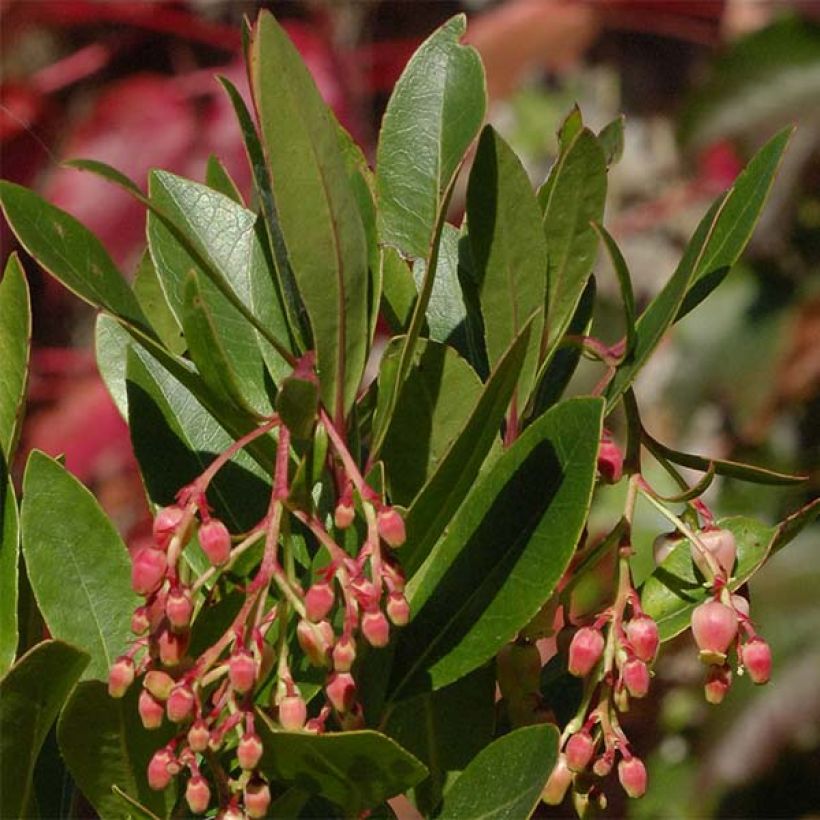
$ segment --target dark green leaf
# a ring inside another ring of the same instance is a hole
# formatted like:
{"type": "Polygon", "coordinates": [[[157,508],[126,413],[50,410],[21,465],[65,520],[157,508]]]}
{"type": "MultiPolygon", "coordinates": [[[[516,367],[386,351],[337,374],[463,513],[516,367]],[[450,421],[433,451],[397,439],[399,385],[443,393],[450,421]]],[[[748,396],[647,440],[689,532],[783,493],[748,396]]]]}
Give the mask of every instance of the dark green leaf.
{"type": "Polygon", "coordinates": [[[483,120],[486,105],[484,73],[479,56],[474,49],[458,43],[466,29],[466,16],[459,15],[452,18],[429,37],[414,54],[394,88],[383,118],[377,153],[377,178],[379,209],[379,228],[381,241],[397,248],[406,256],[428,259],[431,241],[436,232],[450,188],[467,149],[476,136],[483,120]]]}
{"type": "Polygon", "coordinates": [[[219,158],[212,154],[208,158],[206,169],[206,183],[209,187],[218,192],[231,199],[238,204],[244,206],[243,198],[234,181],[219,158]]]}
{"type": "Polygon", "coordinates": [[[50,640],[39,644],[19,659],[0,683],[0,816],[7,818],[25,817],[32,797],[32,774],[41,747],[64,702],[90,660],[88,655],[72,646],[56,640],[50,640]]]}
{"type": "Polygon", "coordinates": [[[2,281],[0,281],[0,361],[2,365],[2,378],[0,382],[0,453],[4,454],[7,463],[11,463],[19,434],[24,410],[31,332],[31,309],[28,288],[24,273],[16,254],[12,254],[8,259],[2,281]]]}
{"type": "Polygon", "coordinates": [[[165,744],[173,734],[173,728],[167,722],[162,729],[149,732],[142,727],[137,708],[139,686],[133,685],[122,699],[110,698],[105,685],[96,681],[87,681],[78,685],[65,706],[58,722],[58,742],[67,765],[82,793],[102,818],[122,817],[127,813],[122,798],[112,789],[116,786],[129,797],[144,805],[148,810],[161,817],[169,816],[175,800],[175,787],[170,787],[161,793],[149,789],[146,775],[148,763],[154,752],[165,744]]]}
{"type": "Polygon", "coordinates": [[[521,728],[499,738],[478,754],[445,794],[443,801],[435,816],[440,818],[480,820],[519,820],[530,817],[537,805],[544,786],[555,764],[558,752],[558,735],[555,726],[536,725],[521,728]]]}
{"type": "Polygon", "coordinates": [[[115,658],[123,652],[132,636],[130,632],[131,614],[139,602],[130,585],[130,562],[125,545],[92,494],[57,462],[39,451],[33,451],[25,471],[21,519],[23,552],[31,585],[40,610],[52,636],[72,643],[89,653],[91,660],[85,673],[86,678],[107,679],[108,670],[115,658]]]}
{"type": "Polygon", "coordinates": [[[186,342],[179,323],[169,306],[149,253],[146,249],[138,266],[133,285],[134,293],[141,307],[150,320],[154,329],[164,346],[172,353],[176,355],[182,355],[186,349],[186,342]]]}
{"type": "Polygon", "coordinates": [[[310,318],[323,403],[338,421],[347,414],[355,398],[366,360],[368,335],[368,288],[366,235],[340,147],[337,126],[293,43],[269,12],[261,12],[255,29],[251,54],[251,78],[281,230],[298,287],[310,318]]]}
{"type": "MultiPolygon", "coordinates": [[[[441,461],[463,429],[481,394],[482,385],[472,368],[450,347],[426,339],[416,347],[414,363],[403,386],[384,441],[382,457],[386,466],[392,502],[407,506],[439,466],[441,461]]],[[[390,394],[396,374],[403,338],[392,339],[383,357],[379,377],[379,404],[376,411],[377,425],[380,414],[385,411],[385,394],[390,394]]]]}
{"type": "Polygon", "coordinates": [[[618,162],[623,154],[624,144],[624,115],[620,115],[606,125],[598,134],[598,139],[604,151],[607,166],[610,167],[618,162]]]}
{"type": "Polygon", "coordinates": [[[14,660],[18,644],[19,632],[18,616],[19,576],[18,564],[19,558],[19,517],[13,484],[8,474],[3,456],[0,451],[0,678],[6,673],[14,660]]]}
{"type": "MultiPolygon", "coordinates": [[[[687,540],[682,540],[647,580],[641,592],[641,603],[646,613],[657,621],[662,641],[668,640],[683,631],[689,626],[692,610],[713,594],[703,584],[704,580],[695,566],[691,556],[691,543],[687,540]]],[[[734,590],[746,583],[767,558],[778,531],[749,518],[735,517],[721,520],[718,525],[728,529],[734,534],[737,545],[737,562],[729,588],[734,590]]]]}
{"type": "Polygon", "coordinates": [[[385,735],[370,730],[318,735],[278,732],[269,727],[266,718],[257,719],[257,728],[263,740],[264,752],[260,768],[265,775],[295,786],[311,794],[318,795],[343,808],[346,816],[355,816],[416,784],[426,776],[427,770],[417,759],[385,735]]]}
{"type": "Polygon", "coordinates": [[[282,421],[296,439],[302,440],[310,438],[315,424],[318,407],[318,386],[314,380],[300,378],[295,375],[284,380],[276,404],[277,411],[282,421]]]}
{"type": "Polygon", "coordinates": [[[5,180],[0,182],[0,201],[7,219],[22,245],[42,266],[58,279],[70,290],[93,306],[101,308],[150,333],[150,325],[122,275],[99,240],[75,218],[47,202],[30,190],[5,180]]]}
{"type": "Polygon", "coordinates": [[[549,258],[546,330],[546,351],[551,351],[564,333],[574,314],[592,269],[597,249],[598,237],[590,222],[602,220],[607,186],[605,157],[599,141],[588,129],[584,128],[576,134],[560,155],[547,180],[537,195],[543,211],[543,221],[549,258]]]}
{"type": "Polygon", "coordinates": [[[498,440],[501,423],[516,384],[527,348],[529,329],[528,325],[514,342],[487,382],[461,433],[443,457],[436,471],[429,479],[410,508],[406,517],[407,543],[402,547],[401,561],[409,578],[425,559],[470,489],[493,443],[498,440]]]}
{"type": "Polygon", "coordinates": [[[424,816],[429,816],[440,800],[443,793],[474,756],[492,740],[495,718],[495,674],[491,664],[450,685],[435,692],[426,693],[398,704],[390,712],[385,731],[427,766],[430,776],[415,787],[413,794],[415,804],[424,816]]]}
{"type": "Polygon", "coordinates": [[[566,400],[540,417],[485,471],[450,522],[443,537],[408,585],[407,592],[414,616],[410,624],[399,634],[392,700],[407,696],[409,692],[444,687],[487,661],[536,615],[559,581],[575,549],[586,520],[591,500],[604,403],[596,397],[566,400]]]}
{"type": "Polygon", "coordinates": [[[539,207],[526,172],[514,152],[495,130],[488,125],[482,133],[469,181],[467,196],[467,215],[474,273],[481,307],[489,363],[493,367],[531,315],[538,312],[533,322],[529,346],[518,384],[517,396],[520,411],[526,403],[532,389],[544,324],[543,306],[547,285],[547,248],[539,207]]]}
{"type": "Polygon", "coordinates": [[[601,238],[617,277],[623,305],[626,334],[626,346],[623,357],[628,358],[637,343],[637,337],[635,328],[636,314],[635,302],[631,276],[625,260],[620,250],[609,232],[600,223],[593,223],[593,226],[601,238]]]}

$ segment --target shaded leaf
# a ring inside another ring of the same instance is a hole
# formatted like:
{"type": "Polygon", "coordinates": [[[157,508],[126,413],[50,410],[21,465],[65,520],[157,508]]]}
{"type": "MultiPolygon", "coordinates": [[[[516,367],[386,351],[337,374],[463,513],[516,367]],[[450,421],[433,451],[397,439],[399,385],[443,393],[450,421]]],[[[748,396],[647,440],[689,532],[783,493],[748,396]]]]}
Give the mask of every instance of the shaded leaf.
{"type": "Polygon", "coordinates": [[[87,654],[59,640],[48,640],[37,645],[19,659],[0,683],[0,817],[17,818],[26,816],[32,797],[32,778],[34,767],[42,745],[63,704],[90,660],[87,654]]]}
{"type": "Polygon", "coordinates": [[[386,247],[381,257],[383,287],[381,309],[385,319],[394,333],[400,334],[407,330],[418,294],[413,274],[408,265],[394,248],[386,247]]]}
{"type": "Polygon", "coordinates": [[[19,638],[18,607],[19,585],[19,517],[13,484],[7,470],[2,453],[0,453],[0,679],[14,662],[19,638]]]}
{"type": "Polygon", "coordinates": [[[208,158],[206,168],[206,176],[205,180],[207,185],[214,190],[231,199],[238,204],[244,206],[244,202],[242,196],[233,180],[224,165],[218,157],[212,154],[208,158]]]}
{"type": "Polygon", "coordinates": [[[33,592],[51,635],[70,642],[89,653],[91,660],[84,674],[85,678],[107,679],[108,670],[115,658],[124,651],[132,637],[130,630],[131,614],[139,602],[130,585],[130,562],[126,548],[112,524],[91,493],[56,461],[38,451],[33,451],[29,458],[24,477],[21,516],[23,554],[33,592]]]}
{"type": "Polygon", "coordinates": [[[602,240],[617,278],[624,311],[624,319],[626,331],[626,347],[624,351],[624,358],[628,359],[637,342],[637,336],[635,328],[636,314],[635,300],[632,285],[632,278],[625,260],[619,248],[609,232],[599,223],[592,224],[602,240]]]}
{"type": "Polygon", "coordinates": [[[135,295],[141,307],[150,320],[161,342],[172,354],[181,355],[186,351],[186,342],[179,323],[169,306],[149,253],[147,249],[143,254],[136,272],[133,285],[135,295]]]}

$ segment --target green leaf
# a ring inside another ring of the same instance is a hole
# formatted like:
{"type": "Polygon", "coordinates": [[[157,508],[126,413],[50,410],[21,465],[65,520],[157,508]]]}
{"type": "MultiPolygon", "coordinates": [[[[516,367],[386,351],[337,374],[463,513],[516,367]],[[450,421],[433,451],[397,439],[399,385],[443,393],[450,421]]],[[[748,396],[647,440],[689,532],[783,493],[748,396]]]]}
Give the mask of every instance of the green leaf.
{"type": "Polygon", "coordinates": [[[283,422],[296,440],[305,440],[311,437],[316,421],[318,406],[318,386],[314,380],[299,377],[295,375],[283,381],[281,390],[277,398],[276,409],[283,422]]]}
{"type": "Polygon", "coordinates": [[[820,498],[816,498],[790,515],[778,525],[771,547],[770,555],[774,554],[791,542],[805,527],[813,523],[820,514],[820,498]]]}
{"type": "Polygon", "coordinates": [[[130,562],[125,545],[92,494],[57,462],[39,451],[33,451],[29,458],[24,477],[21,517],[23,550],[29,579],[40,610],[52,636],[72,643],[88,652],[91,659],[83,677],[105,680],[113,660],[124,651],[132,637],[130,630],[131,615],[139,602],[130,585],[130,562]]]}
{"type": "Polygon", "coordinates": [[[186,342],[180,324],[169,306],[149,252],[145,250],[138,266],[133,285],[135,295],[146,315],[150,317],[152,325],[163,345],[173,354],[182,355],[186,349],[186,342]]]}
{"type": "Polygon", "coordinates": [[[558,735],[556,727],[542,724],[520,728],[499,738],[479,753],[446,793],[443,801],[435,816],[441,818],[481,820],[519,820],[530,817],[538,804],[542,790],[555,764],[558,752],[558,735]]]}
{"type": "Polygon", "coordinates": [[[437,691],[426,693],[399,703],[390,711],[385,731],[427,766],[431,775],[413,789],[413,798],[416,806],[424,816],[429,816],[447,788],[467,766],[471,759],[492,740],[495,718],[495,674],[491,664],[474,672],[453,684],[437,691]]]}
{"type": "MultiPolygon", "coordinates": [[[[692,610],[712,595],[711,591],[703,586],[704,581],[691,558],[691,543],[683,539],[646,581],[641,592],[641,604],[646,613],[657,621],[662,641],[671,639],[689,626],[692,610]]],[[[733,591],[746,583],[767,558],[776,537],[777,530],[752,519],[741,517],[722,519],[718,525],[734,533],[737,545],[737,563],[729,586],[733,591]]]]}
{"type": "Polygon", "coordinates": [[[552,350],[564,333],[574,314],[594,264],[597,249],[598,237],[590,222],[602,220],[607,186],[605,155],[599,142],[589,129],[584,128],[576,134],[560,155],[547,180],[537,194],[543,211],[543,222],[549,256],[546,331],[546,350],[552,350]]]}
{"type": "Polygon", "coordinates": [[[19,638],[18,608],[19,586],[19,516],[13,484],[7,470],[2,453],[0,453],[0,679],[14,662],[19,638]]]}
{"type": "Polygon", "coordinates": [[[461,433],[442,458],[437,468],[415,499],[406,516],[407,541],[401,551],[401,562],[409,578],[423,562],[469,491],[492,445],[499,437],[500,426],[516,384],[527,348],[530,328],[526,326],[489,378],[461,433]]]}
{"type": "MultiPolygon", "coordinates": [[[[425,339],[416,348],[414,363],[402,388],[385,437],[382,454],[389,482],[391,502],[407,506],[438,467],[442,459],[464,428],[482,392],[482,384],[472,369],[451,347],[425,339]]],[[[397,370],[403,339],[399,337],[391,341],[383,356],[379,377],[379,403],[376,410],[376,427],[380,423],[379,418],[386,408],[385,396],[390,394],[397,370]]]]}
{"type": "Polygon", "coordinates": [[[211,153],[208,158],[206,168],[206,183],[209,187],[218,192],[231,199],[238,204],[244,206],[244,201],[240,192],[236,184],[219,158],[211,153]]]}
{"type": "Polygon", "coordinates": [[[278,217],[293,272],[312,327],[322,401],[338,422],[345,417],[356,396],[367,356],[368,328],[368,288],[366,235],[340,147],[337,126],[293,43],[269,12],[261,12],[255,29],[251,49],[250,75],[271,179],[278,217]]]}
{"type": "Polygon", "coordinates": [[[260,714],[256,724],[265,748],[259,769],[267,776],[295,786],[311,794],[318,795],[343,808],[346,816],[358,816],[362,811],[375,806],[418,783],[427,775],[427,770],[415,757],[385,735],[369,730],[317,735],[276,731],[268,723],[267,718],[260,714]]]}
{"type": "Polygon", "coordinates": [[[149,761],[154,752],[165,744],[175,732],[169,723],[159,730],[149,732],[141,725],[137,705],[140,687],[134,684],[122,699],[110,698],[104,684],[97,681],[86,681],[77,686],[60,715],[57,730],[59,746],[68,768],[82,793],[102,818],[123,817],[126,813],[122,798],[113,790],[116,785],[126,795],[160,817],[168,817],[175,803],[175,787],[170,787],[162,792],[153,791],[148,786],[146,774],[149,761]]]}
{"type": "MultiPolygon", "coordinates": [[[[159,505],[171,504],[179,489],[191,482],[222,452],[235,440],[202,405],[190,391],[145,352],[131,349],[127,358],[127,385],[129,422],[134,449],[150,500],[159,505]]],[[[247,451],[237,454],[214,478],[209,491],[209,501],[215,506],[215,512],[232,531],[245,531],[258,521],[266,511],[270,493],[269,472],[261,468],[247,451]]]]}
{"type": "Polygon", "coordinates": [[[687,293],[675,319],[679,320],[706,298],[722,281],[739,258],[750,238],[764,206],[787,145],[794,130],[794,126],[789,126],[778,133],[759,150],[729,190],[718,213],[706,244],[690,279],[687,293]]]}
{"type": "Polygon", "coordinates": [[[16,254],[11,254],[8,259],[2,281],[0,281],[0,361],[2,365],[2,378],[0,382],[0,453],[4,454],[7,463],[11,463],[19,435],[25,403],[31,333],[31,308],[28,288],[24,273],[16,254]]]}
{"type": "Polygon", "coordinates": [[[109,393],[121,416],[127,420],[128,414],[125,371],[127,350],[135,343],[129,333],[121,327],[116,320],[100,312],[95,323],[95,357],[98,370],[109,393]]]}
{"type": "Polygon", "coordinates": [[[601,238],[617,277],[624,310],[624,317],[626,332],[626,346],[623,357],[628,358],[637,343],[637,336],[635,328],[636,314],[635,300],[632,285],[632,279],[626,261],[612,236],[600,223],[593,223],[594,228],[601,238]]]}
{"type": "Polygon", "coordinates": [[[535,616],[562,576],[578,543],[590,507],[604,404],[598,398],[578,398],[562,402],[540,417],[486,470],[446,528],[445,534],[406,588],[414,618],[399,636],[394,670],[393,701],[413,691],[444,687],[488,660],[535,616]]]}
{"type": "Polygon", "coordinates": [[[482,133],[467,189],[467,211],[473,266],[485,331],[486,347],[490,365],[494,365],[529,318],[537,311],[527,354],[519,380],[517,395],[519,410],[523,409],[532,389],[544,324],[543,306],[547,285],[547,245],[541,222],[541,214],[526,171],[512,149],[492,127],[487,126],[482,133]]]}
{"type": "Polygon", "coordinates": [[[462,14],[452,18],[429,37],[414,54],[395,86],[383,117],[377,153],[377,183],[379,207],[379,229],[381,241],[399,249],[404,255],[426,259],[454,179],[465,153],[477,134],[484,117],[486,102],[485,80],[480,58],[474,48],[458,43],[466,28],[466,17],[462,14]]]}
{"type": "Polygon", "coordinates": [[[10,818],[27,817],[32,794],[32,777],[35,764],[43,743],[64,702],[88,663],[88,655],[76,648],[58,640],[48,640],[37,645],[19,659],[0,683],[0,816],[10,818]]]}
{"type": "Polygon", "coordinates": [[[605,126],[598,134],[598,139],[604,151],[607,166],[610,167],[618,162],[622,157],[624,146],[624,125],[625,119],[623,113],[605,126]]]}
{"type": "Polygon", "coordinates": [[[575,103],[563,120],[559,127],[557,134],[559,147],[561,151],[565,151],[572,143],[576,136],[580,133],[584,126],[582,113],[577,103],[575,103]]]}
{"type": "Polygon", "coordinates": [[[400,334],[407,330],[418,294],[413,274],[405,261],[394,248],[385,247],[381,258],[383,286],[381,308],[382,314],[394,333],[400,334]]]}
{"type": "Polygon", "coordinates": [[[150,334],[150,325],[122,275],[99,240],[75,218],[47,202],[33,192],[19,185],[3,180],[0,184],[0,203],[9,223],[22,245],[37,261],[66,287],[87,302],[125,320],[150,334]]]}

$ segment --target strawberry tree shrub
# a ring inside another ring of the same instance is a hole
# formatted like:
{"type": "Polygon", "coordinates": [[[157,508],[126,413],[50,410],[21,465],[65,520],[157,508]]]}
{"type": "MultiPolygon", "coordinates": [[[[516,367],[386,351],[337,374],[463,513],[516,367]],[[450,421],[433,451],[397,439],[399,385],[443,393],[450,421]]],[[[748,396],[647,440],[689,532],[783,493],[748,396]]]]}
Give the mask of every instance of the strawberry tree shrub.
{"type": "Polygon", "coordinates": [[[384,115],[374,170],[328,110],[290,40],[269,13],[244,30],[252,111],[228,80],[220,80],[235,107],[255,185],[252,203],[244,201],[218,161],[210,162],[204,185],[156,169],[144,189],[108,166],[81,159],[74,164],[125,189],[147,208],[147,250],[131,287],[98,240],[77,221],[22,187],[1,183],[2,207],[23,248],[67,287],[99,309],[95,343],[100,371],[129,428],[154,518],[153,541],[130,554],[92,496],[57,461],[35,450],[27,459],[20,507],[8,477],[25,391],[29,328],[27,287],[18,258],[10,257],[0,289],[3,390],[0,394],[0,443],[3,449],[0,729],[3,816],[28,816],[38,809],[37,754],[55,741],[74,786],[102,817],[366,816],[401,794],[424,816],[529,816],[539,805],[572,799],[580,815],[603,806],[614,787],[637,799],[652,785],[620,719],[633,701],[648,696],[661,644],[690,628],[708,702],[725,700],[740,675],[764,685],[771,675],[772,657],[745,592],[747,580],[814,515],[811,505],[775,527],[743,516],[717,520],[701,497],[714,476],[781,485],[799,480],[758,467],[674,451],[644,428],[632,384],[668,330],[718,287],[749,240],[790,135],[776,134],[704,216],[670,279],[640,314],[636,309],[627,264],[602,223],[609,167],[621,152],[621,120],[594,134],[574,109],[560,128],[560,153],[545,182],[534,191],[517,156],[485,119],[485,85],[480,57],[462,42],[464,17],[450,19],[419,48],[397,84],[384,115]],[[610,257],[622,292],[624,337],[611,347],[594,337],[594,269],[599,248],[610,257]],[[669,523],[658,539],[656,572],[635,585],[631,523],[638,503],[657,510],[669,523]],[[615,566],[612,587],[593,613],[573,609],[573,590],[606,560],[615,566]],[[18,542],[30,591],[50,637],[31,646],[18,613],[18,542]],[[604,533],[587,531],[600,484],[622,485],[624,506],[604,533]],[[450,197],[466,156],[474,151],[461,226],[446,222],[450,197]],[[595,361],[601,378],[591,395],[573,395],[571,378],[582,356],[595,361]],[[644,477],[646,462],[662,464],[679,489],[665,496],[644,477]],[[391,336],[380,358],[373,354],[380,320],[391,336]],[[681,466],[704,476],[691,485],[681,466]]]}

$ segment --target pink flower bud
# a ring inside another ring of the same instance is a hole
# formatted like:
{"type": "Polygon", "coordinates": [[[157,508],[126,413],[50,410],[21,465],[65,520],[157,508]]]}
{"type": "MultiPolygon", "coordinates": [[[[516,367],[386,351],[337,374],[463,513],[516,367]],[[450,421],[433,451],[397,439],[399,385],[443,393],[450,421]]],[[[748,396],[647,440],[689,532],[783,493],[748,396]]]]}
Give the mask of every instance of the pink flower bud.
{"type": "Polygon", "coordinates": [[[196,814],[202,814],[206,812],[210,804],[211,794],[207,781],[200,775],[194,775],[188,782],[186,789],[185,797],[191,811],[196,814]]]}
{"type": "MultiPolygon", "coordinates": [[[[701,543],[714,558],[727,576],[731,574],[735,561],[737,552],[736,541],[732,532],[726,529],[711,529],[698,533],[698,537],[701,543]]],[[[702,551],[692,544],[690,548],[693,560],[704,576],[708,578],[712,577],[712,572],[702,551]]]]}
{"type": "Polygon", "coordinates": [[[302,697],[298,695],[290,695],[283,698],[278,707],[279,722],[285,730],[291,732],[301,730],[304,726],[306,721],[307,713],[306,703],[302,697]]]}
{"type": "Polygon", "coordinates": [[[154,790],[160,791],[166,788],[170,783],[172,776],[169,766],[173,763],[173,756],[168,749],[162,748],[153,755],[149,763],[147,772],[149,787],[154,790]]]}
{"type": "Polygon", "coordinates": [[[364,637],[373,647],[382,648],[388,644],[390,627],[386,617],[380,609],[376,609],[365,612],[362,618],[361,625],[361,630],[364,637]]]}
{"type": "Polygon", "coordinates": [[[192,689],[186,684],[181,684],[176,685],[172,690],[166,703],[166,708],[168,717],[172,722],[179,723],[185,720],[191,716],[194,709],[195,699],[192,689]]]}
{"type": "Polygon", "coordinates": [[[629,759],[625,759],[621,760],[618,766],[618,775],[621,784],[628,796],[632,798],[639,798],[646,792],[647,782],[647,773],[643,762],[638,758],[634,756],[629,759]]]}
{"type": "Polygon", "coordinates": [[[164,578],[167,564],[165,553],[151,547],[144,547],[136,552],[133,557],[131,577],[132,587],[137,594],[147,596],[159,588],[164,578]]]}
{"type": "Polygon", "coordinates": [[[597,758],[593,764],[592,770],[595,775],[602,778],[608,776],[612,769],[614,761],[614,756],[611,750],[609,750],[597,758]]]}
{"type": "Polygon", "coordinates": [[[556,806],[561,804],[572,781],[572,773],[568,766],[565,754],[561,753],[554,767],[542,792],[541,799],[548,805],[556,806]]]}
{"type": "Polygon", "coordinates": [[[135,609],[132,615],[131,622],[131,630],[134,635],[140,636],[145,634],[148,630],[150,626],[150,621],[148,612],[148,608],[144,606],[140,606],[135,609]]]}
{"type": "Polygon", "coordinates": [[[174,667],[180,664],[187,652],[190,639],[190,630],[175,632],[168,628],[164,628],[159,634],[157,638],[157,648],[159,657],[162,664],[167,667],[174,667]]]}
{"type": "Polygon", "coordinates": [[[625,662],[621,673],[623,682],[627,690],[632,697],[639,698],[645,697],[648,692],[650,684],[650,676],[647,664],[636,658],[625,662]]]}
{"type": "Polygon", "coordinates": [[[332,608],[335,602],[335,596],[331,584],[326,582],[320,582],[310,587],[305,596],[305,603],[306,615],[308,619],[315,622],[323,620],[328,614],[332,608]]]}
{"type": "Polygon", "coordinates": [[[626,623],[625,630],[629,643],[636,657],[647,663],[653,662],[657,653],[660,641],[658,628],[656,622],[650,617],[646,615],[639,615],[626,623]]]}
{"type": "Polygon", "coordinates": [[[326,666],[334,637],[333,629],[329,622],[324,621],[314,624],[306,620],[301,620],[297,627],[297,638],[300,646],[314,666],[326,666]]]}
{"type": "Polygon", "coordinates": [[[166,550],[177,528],[181,522],[184,515],[184,510],[177,506],[170,506],[162,509],[158,512],[153,522],[153,536],[157,547],[162,550],[166,550]]]}
{"type": "Polygon", "coordinates": [[[127,690],[133,682],[135,673],[133,660],[127,656],[121,656],[116,661],[109,671],[108,690],[110,696],[116,698],[120,698],[124,696],[127,690]]]}
{"type": "Polygon", "coordinates": [[[604,639],[600,631],[591,627],[583,627],[575,633],[570,644],[569,651],[568,670],[573,676],[584,677],[590,673],[601,657],[604,647],[604,639]]]}
{"type": "Polygon", "coordinates": [[[617,444],[609,438],[603,438],[600,443],[597,462],[597,469],[603,483],[611,484],[617,483],[622,478],[623,472],[623,454],[617,444]]]}
{"type": "Polygon", "coordinates": [[[187,739],[189,746],[193,752],[201,753],[207,750],[210,738],[210,732],[206,722],[202,719],[198,719],[193,723],[188,732],[187,739]]]}
{"type": "Polygon", "coordinates": [[[249,692],[253,687],[256,681],[257,665],[252,655],[245,650],[239,650],[230,657],[229,664],[229,679],[234,690],[241,694],[249,692]]]}
{"type": "Polygon", "coordinates": [[[352,667],[356,657],[356,649],[354,640],[347,636],[342,636],[334,647],[332,655],[334,670],[338,672],[349,672],[352,667]]]}
{"type": "Polygon", "coordinates": [[[734,610],[714,598],[700,605],[693,611],[691,624],[693,636],[701,652],[701,659],[708,663],[722,663],[727,650],[737,635],[738,621],[734,610]]]}
{"type": "Polygon", "coordinates": [[[175,683],[172,677],[163,671],[157,670],[151,670],[145,676],[143,680],[143,687],[156,699],[160,701],[166,701],[168,698],[175,683]]]}
{"type": "Polygon", "coordinates": [[[708,703],[716,705],[721,703],[724,699],[730,688],[732,679],[732,672],[727,663],[721,666],[717,665],[711,665],[708,671],[704,687],[705,698],[708,703]]]}
{"type": "Polygon", "coordinates": [[[595,745],[591,735],[586,731],[583,730],[570,736],[565,748],[566,763],[570,770],[574,772],[580,772],[585,770],[589,764],[594,753],[595,745]]]}
{"type": "Polygon", "coordinates": [[[410,606],[405,596],[401,592],[395,591],[389,594],[386,605],[387,614],[391,622],[397,626],[404,626],[409,622],[410,616],[410,606]]]}
{"type": "Polygon", "coordinates": [[[406,539],[406,533],[404,520],[395,508],[389,507],[384,507],[377,515],[377,522],[379,535],[390,547],[395,549],[401,547],[404,543],[406,539]]]}
{"type": "Polygon", "coordinates": [[[190,591],[184,588],[175,588],[170,591],[167,597],[165,608],[165,612],[169,622],[174,629],[185,629],[190,625],[193,608],[193,603],[190,591]]]}
{"type": "Polygon", "coordinates": [[[741,647],[741,661],[753,683],[760,685],[768,682],[771,674],[772,660],[771,650],[767,642],[759,637],[754,637],[741,647]]]}
{"type": "Polygon", "coordinates": [[[161,727],[164,712],[163,705],[146,690],[141,690],[138,700],[138,711],[143,727],[150,730],[161,727]]]}
{"type": "Polygon", "coordinates": [[[237,747],[237,756],[240,767],[245,770],[252,770],[256,768],[262,755],[263,749],[261,738],[256,733],[245,733],[241,739],[237,747]]]}
{"type": "Polygon", "coordinates": [[[216,820],[247,820],[245,813],[237,806],[235,802],[233,802],[216,815],[216,820]]]}
{"type": "Polygon", "coordinates": [[[325,688],[327,697],[332,706],[340,713],[346,712],[352,705],[355,700],[356,692],[356,687],[352,676],[348,673],[332,673],[325,688]]]}
{"type": "Polygon", "coordinates": [[[738,594],[731,594],[731,603],[738,614],[746,617],[747,619],[750,615],[750,603],[748,599],[738,594]]]}
{"type": "Polygon", "coordinates": [[[344,501],[340,501],[338,505],[336,506],[334,514],[334,523],[337,529],[346,529],[353,523],[355,515],[353,505],[344,501]]]}
{"type": "Polygon", "coordinates": [[[230,557],[231,541],[229,532],[223,522],[214,518],[212,518],[200,527],[198,536],[200,545],[211,563],[216,566],[226,563],[230,557]]]}
{"type": "Polygon", "coordinates": [[[248,817],[256,819],[266,817],[271,801],[271,794],[268,785],[260,779],[256,779],[249,782],[245,788],[244,793],[244,806],[248,817]]]}
{"type": "Polygon", "coordinates": [[[358,731],[366,728],[366,723],[363,709],[360,703],[355,702],[346,713],[340,715],[339,718],[343,731],[358,731]]]}

